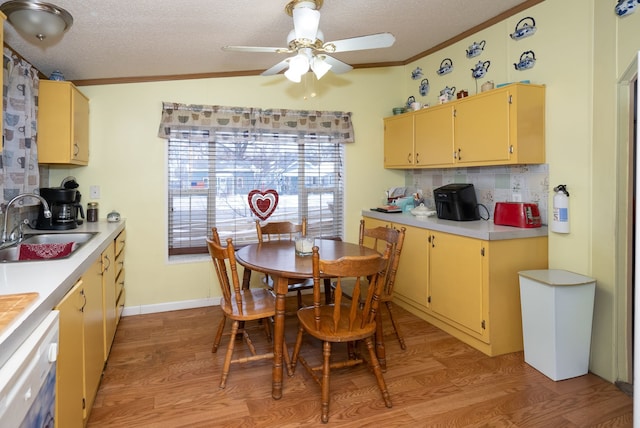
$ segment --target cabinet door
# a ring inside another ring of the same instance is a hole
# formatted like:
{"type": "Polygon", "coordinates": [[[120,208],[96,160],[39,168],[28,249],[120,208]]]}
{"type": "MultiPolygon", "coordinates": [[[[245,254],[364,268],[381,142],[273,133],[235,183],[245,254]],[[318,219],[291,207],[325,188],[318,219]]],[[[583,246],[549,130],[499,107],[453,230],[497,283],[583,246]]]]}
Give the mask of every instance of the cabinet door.
{"type": "Polygon", "coordinates": [[[507,90],[499,90],[470,97],[455,104],[454,133],[455,148],[458,164],[475,163],[483,163],[500,161],[504,162],[510,160],[509,123],[509,113],[510,109],[509,94],[507,90]]]}
{"type": "Polygon", "coordinates": [[[106,361],[115,335],[117,321],[116,320],[116,302],[117,298],[116,289],[116,282],[115,282],[117,266],[115,260],[115,245],[113,242],[102,254],[101,258],[102,268],[102,278],[104,325],[104,361],[106,361]]]}
{"type": "Polygon", "coordinates": [[[483,245],[483,241],[475,239],[431,231],[430,241],[429,268],[430,302],[432,311],[480,335],[484,334],[483,321],[483,245]]]}
{"type": "Polygon", "coordinates": [[[89,103],[87,98],[74,87],[72,87],[72,111],[73,119],[72,126],[73,132],[72,137],[73,141],[72,146],[73,153],[72,155],[74,160],[84,165],[88,164],[89,156],[89,103]]]}
{"type": "Polygon", "coordinates": [[[415,138],[414,142],[415,146],[415,163],[416,167],[425,166],[450,165],[454,163],[453,114],[453,109],[447,105],[432,107],[421,110],[414,116],[415,138]]]}
{"type": "Polygon", "coordinates": [[[86,304],[84,310],[84,340],[85,396],[86,404],[84,417],[88,418],[89,413],[96,395],[101,377],[104,367],[104,335],[102,277],[101,273],[102,267],[101,260],[97,259],[83,277],[86,304]]]}
{"type": "Polygon", "coordinates": [[[57,427],[81,428],[83,424],[83,404],[84,394],[83,371],[83,310],[85,306],[85,299],[82,281],[81,279],[67,294],[55,309],[60,310],[59,325],[59,353],[57,363],[56,400],[56,423],[57,427]]]}
{"type": "Polygon", "coordinates": [[[428,230],[410,226],[400,225],[394,225],[397,227],[406,227],[405,238],[399,264],[394,287],[394,294],[397,294],[423,307],[428,307],[429,283],[429,262],[428,264],[429,253],[428,238],[429,234],[428,230]]]}
{"type": "Polygon", "coordinates": [[[413,140],[414,136],[413,119],[413,113],[408,113],[384,119],[384,167],[401,167],[412,166],[414,163],[414,155],[413,140]]]}

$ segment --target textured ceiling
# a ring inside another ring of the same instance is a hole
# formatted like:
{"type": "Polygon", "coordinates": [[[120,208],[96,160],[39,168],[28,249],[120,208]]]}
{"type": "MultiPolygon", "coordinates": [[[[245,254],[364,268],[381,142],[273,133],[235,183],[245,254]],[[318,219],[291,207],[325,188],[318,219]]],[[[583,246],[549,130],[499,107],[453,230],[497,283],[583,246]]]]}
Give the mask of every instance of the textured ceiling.
{"type": "MultiPolygon", "coordinates": [[[[5,42],[46,75],[59,68],[69,81],[222,73],[265,70],[285,58],[280,54],[223,52],[220,47],[227,45],[286,46],[287,33],[293,28],[292,19],[283,11],[288,0],[135,0],[126,2],[121,0],[46,0],[65,9],[74,16],[74,25],[60,40],[27,41],[7,22],[4,27],[5,42]]],[[[404,62],[440,44],[513,8],[537,3],[541,0],[404,0],[400,1],[378,0],[325,0],[321,10],[320,28],[328,41],[382,32],[391,32],[397,39],[391,48],[334,54],[336,58],[355,66],[359,64],[404,62]]]]}

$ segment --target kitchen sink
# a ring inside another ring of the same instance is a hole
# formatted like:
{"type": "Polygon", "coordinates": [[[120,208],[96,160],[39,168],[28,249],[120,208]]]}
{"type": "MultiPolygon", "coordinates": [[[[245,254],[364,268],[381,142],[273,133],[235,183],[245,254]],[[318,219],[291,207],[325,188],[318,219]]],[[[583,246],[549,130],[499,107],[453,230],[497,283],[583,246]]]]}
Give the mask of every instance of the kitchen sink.
{"type": "Polygon", "coordinates": [[[25,237],[21,243],[0,250],[0,263],[15,262],[38,261],[54,260],[68,258],[76,251],[95,236],[98,232],[72,232],[68,233],[53,233],[31,234],[25,234],[25,237]],[[66,252],[62,255],[49,258],[25,259],[20,259],[20,244],[34,244],[29,248],[36,248],[40,245],[44,246],[52,244],[66,244],[73,243],[70,252],[66,252]]]}

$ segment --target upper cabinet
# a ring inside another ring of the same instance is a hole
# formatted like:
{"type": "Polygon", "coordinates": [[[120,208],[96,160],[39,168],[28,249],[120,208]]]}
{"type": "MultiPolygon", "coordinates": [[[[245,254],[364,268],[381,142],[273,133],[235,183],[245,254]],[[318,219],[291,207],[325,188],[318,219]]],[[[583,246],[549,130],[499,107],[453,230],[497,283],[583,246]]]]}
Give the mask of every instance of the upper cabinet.
{"type": "Polygon", "coordinates": [[[89,99],[80,92],[71,82],[59,81],[41,80],[39,90],[38,125],[38,163],[46,164],[88,165],[89,157],[89,99]]]}
{"type": "Polygon", "coordinates": [[[394,133],[386,131],[390,123],[396,123],[396,117],[385,118],[385,168],[415,168],[500,165],[507,164],[537,164],[545,162],[545,103],[544,86],[527,84],[513,84],[441,105],[402,115],[402,122],[407,124],[404,130],[398,130],[400,122],[395,125],[394,133]],[[401,149],[405,162],[392,162],[394,151],[401,149]],[[407,141],[406,133],[413,131],[413,137],[410,145],[407,141]],[[402,145],[398,143],[397,135],[405,136],[402,145]],[[411,149],[410,156],[405,155],[409,145],[411,149]]]}

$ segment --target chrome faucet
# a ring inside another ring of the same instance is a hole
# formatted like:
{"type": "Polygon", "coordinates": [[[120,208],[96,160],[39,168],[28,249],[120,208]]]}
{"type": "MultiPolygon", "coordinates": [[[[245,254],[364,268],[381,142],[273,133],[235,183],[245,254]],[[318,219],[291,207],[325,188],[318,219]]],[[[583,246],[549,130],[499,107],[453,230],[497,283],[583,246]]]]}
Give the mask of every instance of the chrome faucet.
{"type": "Polygon", "coordinates": [[[43,206],[44,211],[43,212],[45,218],[51,218],[51,213],[50,208],[46,200],[41,196],[37,194],[33,193],[23,193],[17,195],[8,202],[4,210],[4,223],[1,238],[0,245],[5,246],[8,244],[13,244],[13,242],[7,243],[8,239],[7,234],[8,226],[9,210],[15,202],[21,199],[30,197],[33,198],[38,199],[43,206]]]}

